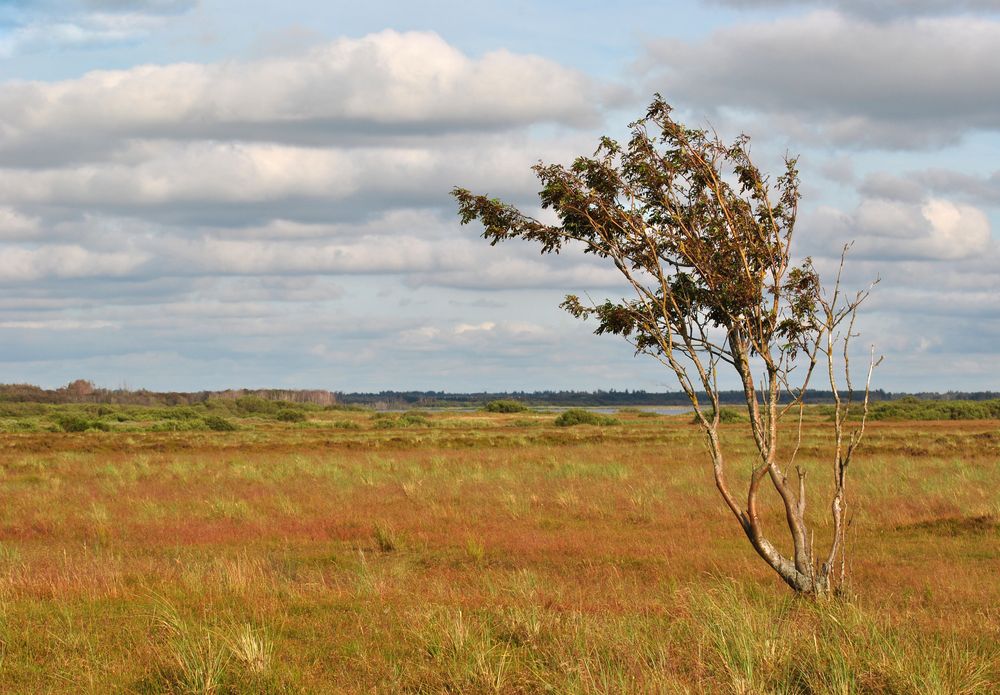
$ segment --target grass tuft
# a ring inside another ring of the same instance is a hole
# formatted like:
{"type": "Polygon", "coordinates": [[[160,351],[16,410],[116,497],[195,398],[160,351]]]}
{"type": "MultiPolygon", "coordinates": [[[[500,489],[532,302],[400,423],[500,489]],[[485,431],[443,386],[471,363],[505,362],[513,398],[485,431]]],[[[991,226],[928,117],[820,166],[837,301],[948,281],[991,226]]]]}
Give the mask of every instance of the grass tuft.
{"type": "Polygon", "coordinates": [[[379,550],[385,553],[393,552],[397,550],[401,547],[401,539],[398,533],[392,525],[385,521],[380,521],[375,524],[373,532],[373,537],[379,550]]]}

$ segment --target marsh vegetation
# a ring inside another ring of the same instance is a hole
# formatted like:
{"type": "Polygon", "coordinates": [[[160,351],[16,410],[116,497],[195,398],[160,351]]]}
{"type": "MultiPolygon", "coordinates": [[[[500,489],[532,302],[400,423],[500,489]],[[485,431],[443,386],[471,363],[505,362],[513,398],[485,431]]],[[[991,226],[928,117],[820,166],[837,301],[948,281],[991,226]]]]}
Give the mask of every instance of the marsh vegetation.
{"type": "MultiPolygon", "coordinates": [[[[30,406],[3,411],[0,525],[0,690],[7,692],[334,692],[783,692],[990,693],[1000,688],[1000,582],[1000,424],[996,420],[871,422],[867,447],[856,464],[847,551],[851,569],[848,597],[818,602],[784,594],[777,576],[748,552],[715,498],[699,432],[687,415],[650,417],[636,410],[617,413],[618,424],[557,427],[554,413],[414,413],[374,419],[371,413],[308,406],[229,405],[207,413],[233,424],[231,432],[209,429],[200,410],[30,406]],[[64,432],[60,419],[74,415],[107,425],[64,432]],[[290,407],[304,414],[299,421],[278,415],[290,407]]],[[[829,419],[819,411],[807,414],[800,457],[827,456],[829,419]]],[[[753,461],[746,422],[721,425],[722,441],[733,461],[753,461]]],[[[779,502],[765,497],[764,524],[782,523],[779,502]]],[[[830,532],[822,510],[815,511],[817,533],[830,532]]]]}

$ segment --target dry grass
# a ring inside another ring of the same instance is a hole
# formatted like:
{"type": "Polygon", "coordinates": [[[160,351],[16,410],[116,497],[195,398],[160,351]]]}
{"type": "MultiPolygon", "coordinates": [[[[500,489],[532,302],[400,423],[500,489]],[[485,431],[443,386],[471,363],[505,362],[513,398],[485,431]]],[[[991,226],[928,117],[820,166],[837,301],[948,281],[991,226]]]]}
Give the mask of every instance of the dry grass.
{"type": "MultiPolygon", "coordinates": [[[[697,431],[685,419],[622,413],[619,425],[558,428],[543,414],[422,414],[419,426],[343,412],[318,414],[305,424],[242,420],[237,431],[36,433],[0,434],[0,692],[460,692],[987,693],[1000,691],[1000,427],[996,421],[874,423],[853,472],[854,515],[850,533],[851,599],[818,604],[794,599],[753,554],[716,496],[697,431]]],[[[813,515],[824,529],[825,422],[809,422],[800,457],[814,468],[813,515]]],[[[739,472],[751,449],[739,424],[724,429],[731,462],[739,472]]],[[[781,517],[772,503],[767,524],[777,531],[781,517]]]]}

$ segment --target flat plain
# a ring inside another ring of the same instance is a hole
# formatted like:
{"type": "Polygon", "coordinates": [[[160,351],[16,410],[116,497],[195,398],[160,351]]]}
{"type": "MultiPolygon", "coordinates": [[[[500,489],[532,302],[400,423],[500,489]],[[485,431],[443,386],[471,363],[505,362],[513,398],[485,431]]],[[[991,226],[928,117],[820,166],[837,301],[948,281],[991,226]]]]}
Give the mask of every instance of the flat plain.
{"type": "MultiPolygon", "coordinates": [[[[616,424],[556,427],[552,413],[432,412],[378,415],[363,411],[306,409],[298,415],[250,412],[207,421],[195,409],[41,407],[7,414],[0,443],[0,692],[185,692],[292,693],[449,692],[988,693],[1000,691],[1000,420],[869,422],[866,441],[850,471],[849,595],[821,602],[795,598],[753,553],[713,487],[705,449],[689,417],[622,411],[616,424]]],[[[800,458],[811,470],[811,518],[826,529],[831,424],[819,412],[807,418],[800,458]]],[[[752,459],[744,424],[722,426],[732,476],[744,475],[752,459]]],[[[782,520],[772,499],[766,525],[780,539],[782,520]]]]}

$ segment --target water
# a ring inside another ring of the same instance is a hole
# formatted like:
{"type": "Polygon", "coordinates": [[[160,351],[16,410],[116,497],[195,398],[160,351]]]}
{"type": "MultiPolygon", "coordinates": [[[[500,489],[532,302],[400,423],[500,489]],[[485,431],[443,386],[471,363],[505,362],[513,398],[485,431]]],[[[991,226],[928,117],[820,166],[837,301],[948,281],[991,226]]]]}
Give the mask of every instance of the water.
{"type": "MultiPolygon", "coordinates": [[[[691,406],[581,406],[529,406],[530,411],[546,413],[561,413],[570,409],[580,409],[608,415],[613,415],[625,410],[649,412],[661,415],[675,415],[693,412],[691,406]]],[[[415,410],[422,410],[432,412],[453,412],[458,413],[477,412],[481,410],[481,406],[423,406],[415,405],[411,407],[379,409],[378,412],[400,413],[415,410]]]]}

